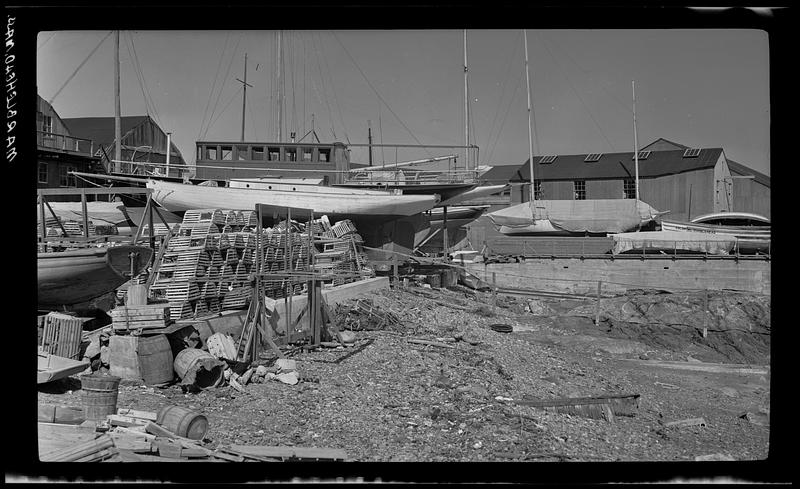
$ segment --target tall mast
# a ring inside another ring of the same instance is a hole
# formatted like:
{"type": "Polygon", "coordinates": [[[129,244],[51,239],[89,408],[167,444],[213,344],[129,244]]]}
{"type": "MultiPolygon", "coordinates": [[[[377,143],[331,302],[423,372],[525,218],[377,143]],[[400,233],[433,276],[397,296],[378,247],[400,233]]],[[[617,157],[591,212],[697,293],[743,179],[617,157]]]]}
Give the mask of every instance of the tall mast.
{"type": "Polygon", "coordinates": [[[115,149],[114,156],[115,162],[113,167],[116,172],[121,172],[121,118],[120,95],[120,69],[119,54],[120,34],[118,30],[115,33],[114,66],[114,89],[115,111],[115,149]]]}
{"type": "Polygon", "coordinates": [[[635,82],[636,81],[632,80],[633,111],[634,146],[635,172],[635,196],[636,200],[639,200],[639,178],[638,155],[639,150],[638,147],[638,138],[636,124],[635,97],[635,82]]]}
{"type": "Polygon", "coordinates": [[[245,53],[244,58],[244,80],[235,79],[243,84],[243,95],[242,118],[241,143],[245,141],[245,120],[246,98],[246,89],[248,86],[252,87],[252,85],[249,85],[246,80],[247,80],[246,73],[247,75],[247,53],[245,53]]]}
{"type": "Polygon", "coordinates": [[[283,70],[282,47],[282,31],[278,31],[278,93],[279,115],[279,119],[278,124],[279,128],[278,137],[278,142],[283,142],[283,102],[284,104],[283,95],[283,70]]]}
{"type": "Polygon", "coordinates": [[[535,199],[535,191],[534,168],[532,142],[532,134],[531,115],[532,111],[531,107],[530,84],[528,64],[528,54],[527,31],[523,29],[524,37],[526,78],[527,88],[527,101],[528,121],[529,157],[530,179],[531,183],[530,190],[530,197],[532,216],[535,218],[533,214],[533,202],[535,199]]]}
{"type": "Polygon", "coordinates": [[[465,121],[465,169],[469,171],[469,155],[468,151],[469,141],[469,105],[468,82],[467,52],[467,31],[465,28],[463,32],[464,52],[464,89],[465,121]]]}

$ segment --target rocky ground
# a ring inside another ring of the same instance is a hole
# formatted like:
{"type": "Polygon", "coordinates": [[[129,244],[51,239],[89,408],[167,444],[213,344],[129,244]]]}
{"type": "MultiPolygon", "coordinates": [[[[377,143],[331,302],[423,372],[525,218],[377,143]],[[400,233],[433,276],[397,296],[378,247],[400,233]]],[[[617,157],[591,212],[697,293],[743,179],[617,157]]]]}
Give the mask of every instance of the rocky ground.
{"type": "MultiPolygon", "coordinates": [[[[769,365],[769,298],[731,293],[717,294],[709,298],[645,293],[603,300],[600,326],[592,324],[597,310],[594,301],[501,297],[493,308],[490,295],[465,290],[398,289],[376,292],[366,297],[381,313],[395,315],[401,322],[374,330],[358,330],[356,347],[313,351],[293,355],[303,380],[294,386],[273,381],[245,386],[246,394],[227,386],[189,394],[176,385],[160,388],[122,381],[117,406],[154,412],[168,403],[203,411],[211,424],[204,443],[209,449],[226,443],[343,448],[353,461],[693,461],[701,457],[726,460],[763,460],[768,456],[770,392],[768,367],[733,373],[665,368],[643,360],[668,360],[769,365]],[[526,398],[586,397],[604,394],[640,394],[639,405],[633,416],[615,416],[612,421],[546,411],[514,402],[526,398]],[[703,417],[704,425],[673,427],[668,422],[703,417]],[[435,340],[452,348],[410,343],[409,339],[435,340]],[[493,323],[513,326],[512,333],[495,332],[493,323]],[[370,341],[364,350],[336,363],[337,359],[370,341]]],[[[80,406],[80,381],[75,378],[39,388],[39,402],[80,406]]],[[[353,322],[339,309],[339,319],[352,326],[353,322]]]]}

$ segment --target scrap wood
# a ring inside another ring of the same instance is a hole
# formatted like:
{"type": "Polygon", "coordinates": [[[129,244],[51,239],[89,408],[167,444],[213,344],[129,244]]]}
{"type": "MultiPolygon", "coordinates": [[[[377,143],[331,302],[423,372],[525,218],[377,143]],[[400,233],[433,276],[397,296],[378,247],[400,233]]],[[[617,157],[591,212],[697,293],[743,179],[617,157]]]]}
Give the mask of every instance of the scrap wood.
{"type": "Polygon", "coordinates": [[[45,455],[74,445],[82,442],[94,440],[98,435],[96,432],[96,426],[82,424],[78,425],[39,422],[37,425],[39,454],[45,455]]]}
{"type": "Polygon", "coordinates": [[[111,447],[113,446],[113,440],[109,435],[105,434],[95,439],[89,440],[73,446],[63,448],[40,456],[41,462],[71,462],[111,447]]]}
{"type": "Polygon", "coordinates": [[[322,363],[329,363],[338,364],[360,352],[364,350],[368,346],[374,342],[374,338],[369,338],[360,345],[356,347],[354,347],[348,352],[334,360],[309,359],[309,361],[317,362],[322,363]]]}
{"type": "Polygon", "coordinates": [[[109,414],[106,418],[111,426],[121,426],[125,427],[136,426],[145,426],[149,421],[149,420],[127,416],[109,414]]]}
{"type": "Polygon", "coordinates": [[[701,426],[706,426],[706,422],[705,422],[704,418],[700,417],[701,418],[692,418],[681,420],[665,423],[665,427],[678,427],[701,426]]]}
{"type": "Polygon", "coordinates": [[[440,347],[444,348],[455,349],[456,347],[452,345],[440,342],[420,339],[412,339],[407,340],[409,343],[427,345],[440,347]]]}
{"type": "Polygon", "coordinates": [[[132,409],[122,408],[117,408],[117,414],[122,416],[126,416],[153,421],[157,421],[157,413],[153,412],[136,410],[132,409]]]}
{"type": "Polygon", "coordinates": [[[260,459],[282,459],[326,460],[342,461],[347,458],[345,450],[336,449],[308,447],[269,446],[256,445],[231,445],[222,449],[228,452],[241,455],[245,457],[260,459]]]}
{"type": "Polygon", "coordinates": [[[550,399],[532,399],[527,395],[523,395],[524,400],[518,400],[515,404],[528,406],[556,412],[581,415],[597,418],[613,419],[613,415],[634,416],[639,404],[639,394],[613,394],[588,397],[574,397],[550,399]]]}

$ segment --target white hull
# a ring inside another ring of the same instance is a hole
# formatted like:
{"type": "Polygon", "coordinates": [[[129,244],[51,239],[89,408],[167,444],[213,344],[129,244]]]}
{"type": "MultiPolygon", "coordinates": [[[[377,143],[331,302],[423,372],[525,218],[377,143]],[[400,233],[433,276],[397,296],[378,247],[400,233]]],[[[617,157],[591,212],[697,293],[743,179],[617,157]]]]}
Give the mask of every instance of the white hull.
{"type": "Polygon", "coordinates": [[[291,191],[247,188],[229,188],[170,183],[162,181],[148,180],[147,187],[153,190],[153,198],[157,203],[171,212],[183,212],[191,209],[214,208],[244,210],[255,209],[256,204],[264,204],[276,207],[287,207],[303,209],[312,209],[316,215],[324,215],[344,217],[400,217],[413,215],[433,208],[440,199],[436,195],[402,195],[363,193],[356,190],[349,193],[313,191],[291,191]]]}

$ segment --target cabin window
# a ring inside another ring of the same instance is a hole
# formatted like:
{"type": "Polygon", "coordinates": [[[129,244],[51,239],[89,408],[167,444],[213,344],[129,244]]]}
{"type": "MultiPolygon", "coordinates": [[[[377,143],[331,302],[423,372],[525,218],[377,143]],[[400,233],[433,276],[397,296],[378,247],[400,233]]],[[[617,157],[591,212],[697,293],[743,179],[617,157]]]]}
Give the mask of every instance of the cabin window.
{"type": "Polygon", "coordinates": [[[250,159],[249,150],[249,146],[236,146],[237,160],[246,160],[250,159]]]}
{"type": "Polygon", "coordinates": [[[586,188],[584,180],[577,180],[573,182],[574,184],[574,200],[586,200],[586,188]]]}
{"type": "Polygon", "coordinates": [[[305,162],[312,162],[313,158],[313,148],[302,148],[302,161],[305,162]]]}
{"type": "Polygon", "coordinates": [[[59,181],[60,186],[65,187],[77,187],[75,175],[70,174],[70,172],[78,171],[75,167],[71,166],[60,166],[59,181]]]}
{"type": "Polygon", "coordinates": [[[217,147],[213,146],[206,146],[205,149],[205,159],[210,160],[217,160],[218,156],[217,147]]]}
{"type": "Polygon", "coordinates": [[[41,183],[48,183],[48,166],[46,163],[40,162],[38,164],[38,182],[41,183]]]}
{"type": "Polygon", "coordinates": [[[269,147],[268,150],[268,160],[271,161],[279,161],[280,159],[280,148],[278,147],[269,147]]]}
{"type": "Polygon", "coordinates": [[[636,199],[636,188],[634,179],[628,178],[629,179],[624,179],[623,184],[623,198],[628,199],[636,199]]]}
{"type": "Polygon", "coordinates": [[[285,160],[288,161],[296,162],[297,160],[297,148],[285,148],[285,160]]]}
{"type": "Polygon", "coordinates": [[[221,146],[221,159],[225,161],[231,161],[233,156],[233,150],[232,146],[221,146]]]}
{"type": "Polygon", "coordinates": [[[264,147],[260,146],[255,146],[251,147],[251,149],[252,153],[251,158],[254,160],[262,161],[264,158],[264,147]]]}
{"type": "Polygon", "coordinates": [[[319,154],[318,161],[321,162],[330,162],[331,149],[329,148],[320,148],[318,151],[318,156],[319,154]]]}

